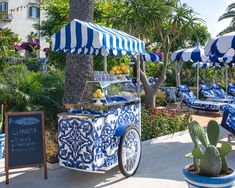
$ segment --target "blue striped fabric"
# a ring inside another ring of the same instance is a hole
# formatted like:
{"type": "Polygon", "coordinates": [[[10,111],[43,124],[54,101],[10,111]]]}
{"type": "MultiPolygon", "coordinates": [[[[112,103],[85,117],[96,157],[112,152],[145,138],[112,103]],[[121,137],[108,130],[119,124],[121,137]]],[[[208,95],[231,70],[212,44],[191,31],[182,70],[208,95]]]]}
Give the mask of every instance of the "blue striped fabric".
{"type": "Polygon", "coordinates": [[[65,52],[72,53],[87,55],[100,55],[104,56],[113,55],[123,55],[127,54],[129,55],[134,54],[145,53],[145,43],[138,39],[121,31],[113,29],[108,28],[103,26],[99,26],[95,24],[74,19],[74,20],[62,28],[51,37],[52,43],[52,51],[61,51],[65,52]]]}
{"type": "Polygon", "coordinates": [[[204,49],[199,45],[194,46],[196,47],[185,49],[179,50],[172,53],[171,58],[170,58],[172,62],[175,61],[189,62],[187,61],[195,62],[201,62],[208,61],[208,57],[204,55],[204,49]]]}
{"type": "Polygon", "coordinates": [[[143,56],[145,61],[158,62],[160,62],[162,60],[162,56],[161,55],[156,53],[152,53],[146,52],[143,56]]]}
{"type": "Polygon", "coordinates": [[[221,36],[219,36],[210,40],[206,45],[205,48],[205,55],[210,56],[222,57],[226,54],[232,57],[235,53],[235,32],[231,32],[221,36]]]}

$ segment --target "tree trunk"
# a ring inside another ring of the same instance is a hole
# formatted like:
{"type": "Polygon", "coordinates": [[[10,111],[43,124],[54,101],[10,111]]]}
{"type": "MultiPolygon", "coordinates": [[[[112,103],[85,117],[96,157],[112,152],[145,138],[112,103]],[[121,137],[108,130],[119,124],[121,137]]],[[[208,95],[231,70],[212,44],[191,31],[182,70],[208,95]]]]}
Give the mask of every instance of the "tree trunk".
{"type": "MultiPolygon", "coordinates": [[[[143,85],[145,93],[145,105],[149,107],[149,108],[153,110],[156,106],[155,100],[156,94],[162,84],[166,79],[166,76],[167,66],[169,58],[169,54],[168,50],[164,50],[163,67],[161,74],[161,75],[154,85],[152,87],[149,83],[147,79],[146,75],[143,71],[143,58],[141,58],[141,68],[142,70],[140,72],[140,79],[143,85]]],[[[136,58],[134,58],[135,64],[137,64],[137,62],[136,58]]]]}
{"type": "MultiPolygon", "coordinates": [[[[93,80],[93,57],[88,55],[82,55],[68,54],[66,57],[65,78],[64,99],[64,103],[78,103],[85,85],[86,81],[91,80],[93,80]]],[[[78,19],[83,21],[92,22],[93,18],[94,0],[70,0],[70,21],[74,19],[78,19]]],[[[74,40],[76,39],[71,39],[74,40]]]]}

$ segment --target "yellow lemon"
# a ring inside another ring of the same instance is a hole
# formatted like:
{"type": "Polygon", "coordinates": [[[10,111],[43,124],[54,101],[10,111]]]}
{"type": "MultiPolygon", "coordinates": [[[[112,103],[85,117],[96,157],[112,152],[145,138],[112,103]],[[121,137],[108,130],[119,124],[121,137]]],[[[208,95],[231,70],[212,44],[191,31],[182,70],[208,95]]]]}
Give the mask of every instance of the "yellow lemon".
{"type": "Polygon", "coordinates": [[[96,92],[97,93],[102,93],[101,89],[97,89],[96,92]]]}
{"type": "Polygon", "coordinates": [[[93,93],[93,97],[96,98],[97,98],[97,94],[95,93],[93,93]]]}
{"type": "Polygon", "coordinates": [[[117,66],[115,66],[111,68],[113,69],[111,70],[116,71],[117,70],[117,66]]]}
{"type": "Polygon", "coordinates": [[[101,93],[100,96],[102,98],[104,98],[104,93],[101,93]]]}

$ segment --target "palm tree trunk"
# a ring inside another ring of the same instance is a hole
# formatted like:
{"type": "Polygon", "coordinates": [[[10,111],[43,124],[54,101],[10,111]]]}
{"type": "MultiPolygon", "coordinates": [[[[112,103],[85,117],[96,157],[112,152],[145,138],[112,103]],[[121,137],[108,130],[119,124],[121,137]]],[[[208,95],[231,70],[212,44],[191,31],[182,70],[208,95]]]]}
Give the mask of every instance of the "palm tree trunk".
{"type": "MultiPolygon", "coordinates": [[[[85,85],[86,81],[91,80],[93,80],[93,58],[92,56],[84,55],[78,55],[70,54],[66,56],[65,78],[64,99],[64,103],[78,103],[85,85]]],[[[92,22],[93,20],[94,0],[70,0],[70,21],[74,19],[78,19],[83,21],[92,22]]]]}

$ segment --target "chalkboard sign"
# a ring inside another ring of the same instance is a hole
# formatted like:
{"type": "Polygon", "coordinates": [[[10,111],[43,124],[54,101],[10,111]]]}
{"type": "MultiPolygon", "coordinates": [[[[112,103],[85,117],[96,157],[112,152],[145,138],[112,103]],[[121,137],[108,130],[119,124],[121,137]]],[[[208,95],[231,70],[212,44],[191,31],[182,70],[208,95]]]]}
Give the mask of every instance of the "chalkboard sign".
{"type": "Polygon", "coordinates": [[[45,152],[45,137],[44,116],[43,112],[18,112],[16,113],[6,113],[5,123],[6,143],[5,157],[6,167],[6,183],[8,184],[9,181],[8,172],[9,169],[34,166],[44,166],[44,174],[47,179],[47,172],[45,152]]]}

